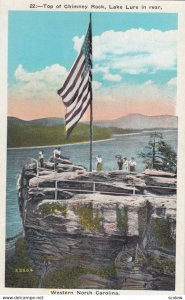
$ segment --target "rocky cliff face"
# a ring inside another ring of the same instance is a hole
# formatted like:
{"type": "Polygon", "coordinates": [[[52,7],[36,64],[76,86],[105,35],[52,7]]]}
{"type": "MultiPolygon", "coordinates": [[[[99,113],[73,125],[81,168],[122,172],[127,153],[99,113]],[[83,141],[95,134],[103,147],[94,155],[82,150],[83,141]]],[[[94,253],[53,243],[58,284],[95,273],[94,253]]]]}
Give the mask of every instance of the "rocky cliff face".
{"type": "Polygon", "coordinates": [[[40,278],[39,287],[61,288],[59,287],[80,288],[148,289],[167,290],[174,290],[175,242],[176,188],[176,180],[173,174],[150,171],[140,174],[128,174],[121,171],[115,172],[97,172],[89,173],[80,166],[74,166],[70,161],[62,159],[55,164],[51,161],[45,163],[44,167],[37,172],[36,164],[30,164],[25,166],[22,172],[19,189],[19,205],[23,223],[29,256],[34,264],[40,278]],[[64,283],[64,271],[73,270],[74,279],[69,286],[64,283]]]}

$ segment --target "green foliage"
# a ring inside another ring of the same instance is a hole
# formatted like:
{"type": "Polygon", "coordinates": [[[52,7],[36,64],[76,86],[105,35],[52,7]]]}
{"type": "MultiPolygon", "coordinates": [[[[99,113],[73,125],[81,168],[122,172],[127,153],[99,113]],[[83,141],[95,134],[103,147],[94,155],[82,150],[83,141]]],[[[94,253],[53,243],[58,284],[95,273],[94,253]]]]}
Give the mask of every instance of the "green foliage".
{"type": "Polygon", "coordinates": [[[171,236],[171,224],[168,220],[156,218],[157,219],[153,219],[151,225],[152,235],[153,235],[156,242],[159,247],[172,248],[173,248],[174,244],[174,242],[171,236]]]}
{"type": "Polygon", "coordinates": [[[146,168],[150,168],[158,170],[161,170],[169,172],[175,172],[176,174],[176,168],[177,162],[176,153],[169,144],[164,141],[163,138],[162,134],[160,133],[155,132],[150,135],[150,139],[147,146],[145,146],[144,151],[138,153],[138,156],[143,159],[143,161],[145,164],[146,168]]]}
{"type": "Polygon", "coordinates": [[[115,272],[114,267],[96,268],[89,268],[84,266],[78,265],[80,266],[68,267],[64,267],[66,268],[56,270],[51,273],[44,279],[43,283],[43,287],[46,288],[56,288],[69,289],[79,287],[77,286],[81,283],[80,282],[79,276],[87,274],[92,274],[97,275],[104,278],[109,278],[115,276],[115,272]]]}
{"type": "Polygon", "coordinates": [[[43,288],[63,288],[61,289],[75,288],[78,284],[79,282],[78,277],[83,274],[83,269],[80,267],[75,267],[67,268],[68,267],[65,268],[56,270],[49,274],[43,281],[43,288]]]}
{"type": "MultiPolygon", "coordinates": [[[[8,147],[23,147],[34,146],[59,145],[69,143],[84,142],[89,140],[89,125],[83,124],[78,124],[73,131],[69,139],[66,139],[64,125],[58,126],[49,127],[45,126],[27,125],[8,125],[8,139],[7,141],[8,147]]],[[[107,128],[101,128],[94,126],[93,131],[93,139],[96,140],[103,139],[107,139],[111,137],[111,131],[107,128]]]]}
{"type": "Polygon", "coordinates": [[[162,155],[163,159],[162,161],[161,159],[161,169],[163,169],[165,171],[172,171],[170,172],[176,171],[177,160],[176,153],[172,148],[172,147],[165,142],[166,141],[161,140],[158,145],[158,151],[161,157],[162,155]]]}
{"type": "Polygon", "coordinates": [[[39,278],[27,254],[26,247],[26,241],[22,238],[17,241],[16,246],[15,253],[14,257],[11,262],[7,263],[6,270],[5,279],[6,285],[7,287],[26,288],[36,288],[38,285],[39,278]]]}
{"type": "Polygon", "coordinates": [[[165,273],[170,274],[168,275],[173,275],[175,272],[175,261],[171,259],[163,259],[157,258],[159,259],[153,259],[152,262],[152,266],[157,267],[155,268],[163,269],[165,273]]]}
{"type": "Polygon", "coordinates": [[[117,222],[117,226],[121,233],[124,233],[122,234],[127,235],[128,229],[128,207],[126,206],[124,207],[124,211],[121,210],[118,206],[117,204],[116,208],[117,222]]]}
{"type": "Polygon", "coordinates": [[[80,221],[81,225],[84,230],[95,231],[96,231],[100,230],[102,226],[101,223],[102,219],[99,215],[99,214],[98,210],[95,215],[94,217],[93,214],[93,208],[92,203],[90,203],[86,205],[78,205],[78,206],[74,208],[74,212],[79,215],[80,219],[80,221]]]}
{"type": "Polygon", "coordinates": [[[171,258],[157,257],[153,255],[149,254],[147,254],[145,260],[144,265],[145,263],[145,267],[152,267],[160,270],[164,273],[168,275],[174,275],[175,273],[175,260],[171,258]]]}
{"type": "Polygon", "coordinates": [[[110,130],[112,134],[125,134],[134,133],[141,132],[141,130],[133,129],[128,129],[130,128],[126,129],[115,127],[109,127],[109,131],[110,130]]]}
{"type": "Polygon", "coordinates": [[[51,263],[55,262],[54,263],[59,261],[59,257],[54,254],[55,253],[51,254],[47,255],[48,254],[44,255],[43,256],[43,252],[41,255],[37,255],[36,259],[39,261],[46,263],[47,261],[47,263],[51,263]]]}
{"type": "Polygon", "coordinates": [[[62,213],[62,214],[65,218],[67,214],[67,206],[61,203],[56,202],[52,201],[54,202],[49,202],[41,204],[38,209],[38,212],[40,212],[45,215],[47,215],[51,213],[55,213],[59,212],[62,213]]]}

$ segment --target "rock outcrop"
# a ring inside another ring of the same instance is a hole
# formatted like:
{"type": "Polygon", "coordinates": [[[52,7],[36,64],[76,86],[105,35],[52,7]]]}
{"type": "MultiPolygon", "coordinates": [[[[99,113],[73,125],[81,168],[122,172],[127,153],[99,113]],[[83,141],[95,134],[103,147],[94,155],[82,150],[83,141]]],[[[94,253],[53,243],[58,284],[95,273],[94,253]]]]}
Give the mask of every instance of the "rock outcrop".
{"type": "MultiPolygon", "coordinates": [[[[25,236],[29,256],[34,264],[41,279],[39,287],[56,287],[51,280],[53,274],[59,274],[62,279],[61,270],[78,269],[77,274],[70,288],[96,288],[167,290],[174,289],[175,243],[176,197],[176,178],[168,174],[161,176],[155,172],[154,177],[146,172],[141,174],[130,174],[122,171],[112,172],[87,172],[83,167],[73,165],[70,161],[61,159],[56,162],[46,162],[43,168],[39,168],[39,173],[36,164],[25,165],[20,180],[18,195],[20,211],[22,217],[25,236]]],[[[66,287],[61,281],[57,287],[66,287]]]]}

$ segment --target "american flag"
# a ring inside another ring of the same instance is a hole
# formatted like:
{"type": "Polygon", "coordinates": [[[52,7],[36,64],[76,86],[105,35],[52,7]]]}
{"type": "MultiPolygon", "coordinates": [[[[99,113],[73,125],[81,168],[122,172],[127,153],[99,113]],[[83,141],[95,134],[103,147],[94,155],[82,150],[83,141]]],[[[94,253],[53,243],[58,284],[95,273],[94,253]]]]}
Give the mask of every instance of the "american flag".
{"type": "Polygon", "coordinates": [[[82,117],[90,104],[92,100],[92,35],[91,22],[90,22],[81,50],[73,66],[62,87],[58,91],[58,93],[61,97],[66,108],[65,120],[66,130],[66,135],[68,138],[70,134],[75,126],[82,117]]]}

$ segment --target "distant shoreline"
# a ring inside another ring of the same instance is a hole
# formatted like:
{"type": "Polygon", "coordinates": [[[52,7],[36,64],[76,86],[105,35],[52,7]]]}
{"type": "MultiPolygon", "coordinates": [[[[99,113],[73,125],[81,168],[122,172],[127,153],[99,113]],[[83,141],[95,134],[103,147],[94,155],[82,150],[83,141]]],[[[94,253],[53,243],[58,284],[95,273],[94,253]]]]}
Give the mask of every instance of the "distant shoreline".
{"type": "MultiPolygon", "coordinates": [[[[117,137],[118,136],[122,136],[125,135],[123,136],[127,135],[125,136],[135,135],[139,135],[143,133],[152,133],[157,131],[158,130],[142,130],[144,131],[134,133],[130,133],[120,134],[114,134],[112,135],[117,137]]],[[[175,128],[173,129],[162,129],[158,131],[161,131],[169,132],[172,131],[177,131],[177,129],[175,128]]]]}
{"type": "MultiPolygon", "coordinates": [[[[53,145],[37,146],[21,147],[17,147],[7,148],[8,150],[15,149],[13,150],[20,149],[28,149],[39,148],[54,147],[59,147],[72,146],[82,144],[88,144],[89,142],[90,141],[87,141],[83,142],[79,142],[73,143],[63,144],[53,145]]],[[[108,139],[97,140],[93,141],[93,143],[102,142],[113,140],[116,138],[106,138],[108,139]]]]}
{"type": "MultiPolygon", "coordinates": [[[[50,147],[59,147],[72,146],[82,144],[87,144],[90,142],[88,141],[83,141],[85,142],[80,142],[64,144],[52,145],[37,146],[19,147],[8,147],[7,150],[27,149],[35,149],[50,147]]],[[[143,133],[150,133],[158,131],[156,130],[143,130],[145,131],[129,133],[118,134],[114,134],[113,133],[112,138],[110,138],[98,140],[93,141],[93,143],[102,142],[110,141],[116,139],[113,137],[126,136],[141,135],[143,133]]],[[[163,131],[167,132],[172,131],[177,131],[177,129],[175,128],[173,129],[159,129],[159,131],[163,131]]]]}

